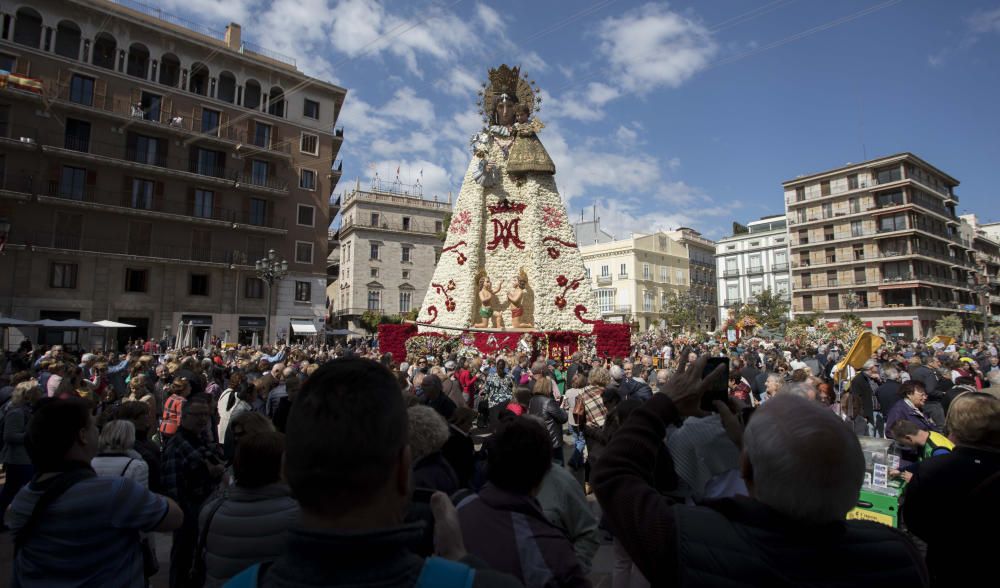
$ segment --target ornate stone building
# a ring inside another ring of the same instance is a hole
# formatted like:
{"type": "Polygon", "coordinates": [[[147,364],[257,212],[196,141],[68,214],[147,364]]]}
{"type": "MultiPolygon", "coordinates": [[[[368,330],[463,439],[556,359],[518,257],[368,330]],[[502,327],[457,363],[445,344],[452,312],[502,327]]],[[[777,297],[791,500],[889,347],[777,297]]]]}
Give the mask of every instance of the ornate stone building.
{"type": "MultiPolygon", "coordinates": [[[[341,175],[337,157],[344,135],[335,127],[347,90],[303,74],[292,59],[246,42],[237,23],[216,31],[136,3],[101,0],[38,0],[0,7],[0,70],[11,72],[0,86],[0,212],[11,225],[0,269],[7,278],[0,286],[0,312],[24,319],[111,319],[138,325],[121,337],[170,337],[181,321],[197,325],[197,331],[247,341],[262,330],[265,317],[273,316],[272,335],[314,331],[323,321],[328,226],[335,209],[328,198],[341,175]],[[254,277],[254,263],[272,248],[288,261],[288,274],[276,287],[272,309],[265,308],[267,286],[254,277]]],[[[74,332],[24,332],[47,343],[73,342],[74,332]]]]}

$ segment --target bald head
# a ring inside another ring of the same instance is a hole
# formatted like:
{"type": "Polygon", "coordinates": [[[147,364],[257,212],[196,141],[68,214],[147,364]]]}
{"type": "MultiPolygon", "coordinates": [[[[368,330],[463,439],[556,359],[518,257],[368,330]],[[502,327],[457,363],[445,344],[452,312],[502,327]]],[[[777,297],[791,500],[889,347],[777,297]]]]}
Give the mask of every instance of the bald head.
{"type": "Polygon", "coordinates": [[[842,520],[856,504],[864,475],[865,463],[860,444],[856,436],[826,407],[796,394],[778,394],[757,409],[744,434],[744,476],[754,498],[793,519],[808,523],[822,523],[842,520]]]}

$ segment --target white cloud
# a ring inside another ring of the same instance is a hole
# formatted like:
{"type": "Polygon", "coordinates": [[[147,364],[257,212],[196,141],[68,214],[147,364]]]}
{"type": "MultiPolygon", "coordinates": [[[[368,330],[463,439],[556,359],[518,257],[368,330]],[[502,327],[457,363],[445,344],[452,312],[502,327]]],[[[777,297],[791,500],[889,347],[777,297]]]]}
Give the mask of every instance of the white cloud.
{"type": "Polygon", "coordinates": [[[464,99],[474,103],[477,92],[481,90],[482,81],[478,79],[466,69],[460,66],[456,66],[451,69],[446,79],[442,80],[441,88],[444,92],[464,99]]]}
{"type": "Polygon", "coordinates": [[[410,87],[405,87],[396,91],[392,99],[380,109],[380,114],[395,119],[400,119],[416,123],[424,128],[434,124],[435,118],[434,105],[430,100],[417,96],[415,91],[410,87]]]}
{"type": "Polygon", "coordinates": [[[992,10],[977,12],[967,19],[968,24],[971,31],[976,34],[996,33],[1000,33],[1000,8],[996,8],[992,10]]]}
{"type": "Polygon", "coordinates": [[[531,51],[521,55],[518,61],[524,71],[531,75],[548,70],[548,65],[543,58],[533,51],[531,51]]]}
{"type": "Polygon", "coordinates": [[[717,50],[717,46],[710,33],[704,26],[671,10],[664,4],[651,3],[629,12],[622,16],[605,19],[599,27],[600,52],[612,67],[614,77],[628,90],[638,93],[644,93],[661,86],[677,87],[697,72],[707,66],[717,50]]]}
{"type": "Polygon", "coordinates": [[[505,26],[504,20],[497,11],[485,4],[479,3],[476,6],[477,19],[481,22],[487,32],[498,33],[502,32],[505,26]]]}
{"type": "Polygon", "coordinates": [[[637,130],[631,127],[622,125],[615,131],[615,136],[619,143],[625,146],[634,145],[638,138],[638,134],[637,130]]]}
{"type": "Polygon", "coordinates": [[[617,89],[599,82],[591,82],[585,88],[569,90],[556,100],[543,91],[543,103],[547,103],[549,108],[547,115],[553,118],[568,118],[580,121],[589,122],[600,120],[605,116],[603,108],[607,103],[619,97],[620,93],[617,89]]]}

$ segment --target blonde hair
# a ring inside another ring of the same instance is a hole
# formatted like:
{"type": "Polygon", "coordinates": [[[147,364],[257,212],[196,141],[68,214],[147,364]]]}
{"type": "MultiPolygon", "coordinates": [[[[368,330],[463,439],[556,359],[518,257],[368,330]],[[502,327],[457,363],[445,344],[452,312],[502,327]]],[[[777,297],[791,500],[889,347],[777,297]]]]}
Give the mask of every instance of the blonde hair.
{"type": "Polygon", "coordinates": [[[31,379],[18,383],[15,387],[10,400],[10,406],[14,407],[28,404],[32,404],[42,397],[42,392],[41,387],[36,379],[31,379]]]}
{"type": "Polygon", "coordinates": [[[99,440],[100,452],[123,452],[133,448],[135,440],[135,428],[133,423],[128,420],[113,420],[106,424],[100,434],[99,440]]]}
{"type": "Polygon", "coordinates": [[[607,386],[610,382],[610,374],[604,367],[595,367],[590,372],[588,380],[588,384],[603,387],[607,386]]]}
{"type": "Polygon", "coordinates": [[[951,402],[947,416],[946,423],[950,438],[958,445],[964,445],[993,448],[1000,448],[1000,400],[989,394],[981,392],[966,392],[959,395],[951,402]]]}

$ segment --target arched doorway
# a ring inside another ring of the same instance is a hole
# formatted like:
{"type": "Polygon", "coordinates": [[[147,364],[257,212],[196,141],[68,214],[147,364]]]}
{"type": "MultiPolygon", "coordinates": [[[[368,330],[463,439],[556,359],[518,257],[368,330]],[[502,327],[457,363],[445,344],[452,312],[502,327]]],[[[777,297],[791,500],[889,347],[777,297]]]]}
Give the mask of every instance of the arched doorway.
{"type": "Polygon", "coordinates": [[[17,11],[15,18],[15,26],[13,39],[15,43],[35,48],[40,48],[42,33],[42,26],[43,22],[40,13],[30,8],[22,8],[17,11]]]}
{"type": "Polygon", "coordinates": [[[150,53],[147,47],[139,43],[133,43],[129,48],[126,69],[126,73],[131,76],[147,80],[149,71],[150,53]]]}
{"type": "Polygon", "coordinates": [[[219,74],[218,81],[217,95],[218,99],[231,103],[235,103],[236,91],[236,79],[234,75],[227,71],[225,71],[219,74]]]}
{"type": "Polygon", "coordinates": [[[273,86],[270,91],[269,96],[269,101],[268,110],[269,114],[280,117],[284,117],[285,113],[285,104],[283,90],[277,86],[273,86]]]}
{"type": "Polygon", "coordinates": [[[180,62],[177,56],[171,53],[166,53],[161,58],[159,66],[159,83],[166,86],[175,87],[178,85],[180,78],[180,62]]]}
{"type": "Polygon", "coordinates": [[[117,43],[115,38],[109,34],[101,32],[95,38],[92,62],[96,66],[112,70],[115,69],[117,47],[117,43]]]}
{"type": "Polygon", "coordinates": [[[250,109],[259,109],[261,102],[261,85],[256,81],[251,79],[246,82],[244,88],[244,93],[243,106],[250,109]]]}
{"type": "Polygon", "coordinates": [[[79,55],[81,38],[81,31],[78,25],[71,21],[65,20],[59,23],[56,30],[55,49],[55,54],[72,59],[79,59],[79,55]]]}
{"type": "Polygon", "coordinates": [[[209,70],[204,64],[197,62],[191,66],[188,88],[190,92],[204,96],[208,94],[209,80],[209,70]]]}

